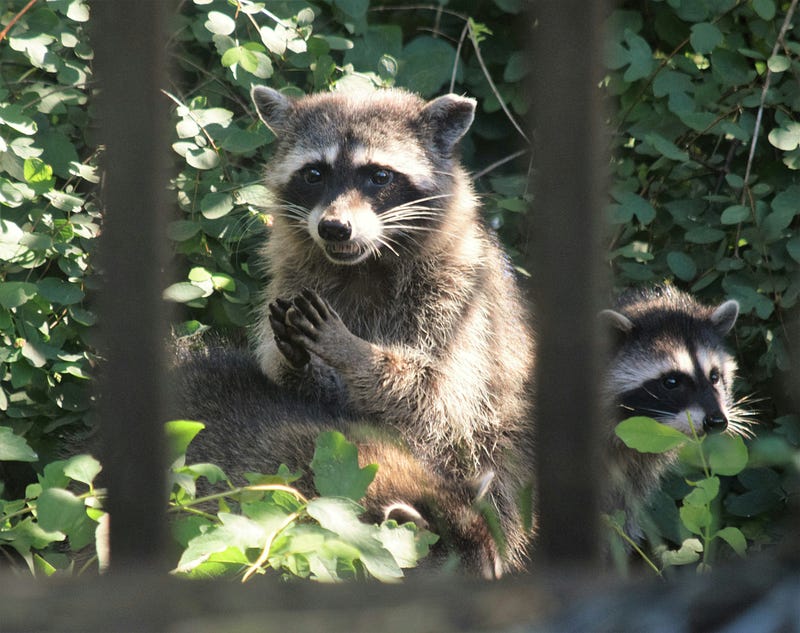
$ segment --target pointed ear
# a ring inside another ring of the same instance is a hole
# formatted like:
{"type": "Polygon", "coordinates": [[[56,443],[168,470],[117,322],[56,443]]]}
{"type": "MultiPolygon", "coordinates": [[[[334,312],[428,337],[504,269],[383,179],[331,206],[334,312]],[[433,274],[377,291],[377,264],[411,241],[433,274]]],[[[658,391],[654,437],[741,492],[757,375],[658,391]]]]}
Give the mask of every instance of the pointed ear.
{"type": "Polygon", "coordinates": [[[719,305],[714,311],[711,316],[711,321],[716,331],[722,336],[727,335],[733,327],[739,314],[739,303],[735,300],[728,300],[719,305]]]}
{"type": "Polygon", "coordinates": [[[446,156],[451,156],[456,144],[468,130],[473,121],[476,105],[476,100],[452,94],[448,94],[428,102],[422,110],[422,118],[432,131],[434,146],[441,153],[446,156]]]}
{"type": "Polygon", "coordinates": [[[628,317],[617,311],[609,309],[604,309],[597,315],[603,323],[615,329],[624,334],[629,333],[633,328],[633,322],[628,317]]]}
{"type": "Polygon", "coordinates": [[[395,520],[400,525],[407,523],[414,523],[420,529],[428,529],[429,525],[423,516],[412,506],[406,503],[400,502],[396,502],[389,505],[384,508],[384,521],[391,520],[395,520]]]}
{"type": "Polygon", "coordinates": [[[290,113],[293,108],[293,102],[289,98],[278,91],[268,87],[262,86],[254,86],[251,90],[251,97],[256,107],[259,116],[264,123],[277,135],[283,126],[290,113]]]}

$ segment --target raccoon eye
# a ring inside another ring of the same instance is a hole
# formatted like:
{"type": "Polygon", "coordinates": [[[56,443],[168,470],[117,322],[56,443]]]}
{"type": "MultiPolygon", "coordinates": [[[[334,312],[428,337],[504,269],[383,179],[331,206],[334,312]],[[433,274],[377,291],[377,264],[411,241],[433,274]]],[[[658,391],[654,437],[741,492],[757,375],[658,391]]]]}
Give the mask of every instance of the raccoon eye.
{"type": "Polygon", "coordinates": [[[673,375],[668,375],[662,379],[662,384],[666,389],[671,390],[676,389],[679,385],[679,381],[677,377],[673,375]]]}
{"type": "Polygon", "coordinates": [[[302,173],[303,179],[305,183],[311,185],[315,185],[321,183],[323,179],[323,175],[321,170],[315,167],[309,167],[304,169],[302,173]]]}
{"type": "Polygon", "coordinates": [[[713,386],[719,383],[720,379],[720,374],[718,370],[716,369],[712,369],[709,375],[709,379],[713,386]]]}
{"type": "Polygon", "coordinates": [[[371,174],[370,179],[371,183],[378,186],[384,186],[389,184],[393,179],[393,174],[391,171],[383,169],[378,169],[371,174]]]}

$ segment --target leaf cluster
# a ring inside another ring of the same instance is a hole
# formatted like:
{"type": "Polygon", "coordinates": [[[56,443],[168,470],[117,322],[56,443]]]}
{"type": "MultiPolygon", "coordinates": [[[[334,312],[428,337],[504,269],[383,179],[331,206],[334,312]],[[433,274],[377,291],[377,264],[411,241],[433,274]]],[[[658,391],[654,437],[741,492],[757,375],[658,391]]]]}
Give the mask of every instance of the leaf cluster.
{"type": "MultiPolygon", "coordinates": [[[[172,523],[173,536],[184,550],[173,573],[195,577],[241,577],[244,581],[271,568],[287,578],[298,577],[327,582],[371,578],[387,582],[396,581],[403,577],[403,569],[416,566],[418,560],[426,555],[437,537],[411,523],[400,525],[392,519],[379,525],[363,523],[359,518],[365,510],[357,503],[364,496],[378,469],[377,464],[359,467],[356,447],[337,432],[326,432],[319,435],[311,468],[319,497],[309,499],[292,486],[302,475],[282,467],[274,476],[252,473],[245,475],[249,485],[236,488],[218,467],[211,464],[184,465],[185,457],[179,454],[173,467],[174,488],[170,511],[179,515],[172,523]],[[202,497],[196,497],[196,483],[201,476],[213,483],[225,482],[227,490],[202,497]]],[[[184,443],[203,427],[200,423],[177,421],[168,424],[168,431],[184,443]]]]}

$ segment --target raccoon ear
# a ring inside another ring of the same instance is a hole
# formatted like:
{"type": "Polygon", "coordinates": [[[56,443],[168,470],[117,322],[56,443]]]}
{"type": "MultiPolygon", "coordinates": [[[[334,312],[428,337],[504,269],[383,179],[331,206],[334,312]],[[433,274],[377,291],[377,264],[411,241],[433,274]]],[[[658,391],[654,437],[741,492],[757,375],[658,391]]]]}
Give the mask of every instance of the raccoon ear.
{"type": "Polygon", "coordinates": [[[633,328],[633,322],[627,317],[621,313],[610,309],[604,309],[597,316],[605,323],[625,334],[629,333],[633,328]]]}
{"type": "Polygon", "coordinates": [[[251,90],[251,97],[256,107],[259,116],[268,128],[278,135],[293,107],[293,103],[289,98],[278,91],[268,87],[262,86],[254,86],[251,90]]]}
{"type": "Polygon", "coordinates": [[[739,303],[735,300],[727,300],[718,306],[711,315],[711,321],[716,331],[722,336],[728,334],[733,327],[739,314],[739,303]]]}
{"type": "Polygon", "coordinates": [[[432,131],[434,147],[441,153],[447,157],[451,154],[456,144],[468,130],[474,119],[476,100],[452,94],[448,94],[435,99],[427,103],[422,110],[423,121],[427,123],[432,131]]]}
{"type": "Polygon", "coordinates": [[[400,525],[407,523],[414,523],[419,529],[428,529],[429,525],[422,515],[412,506],[406,503],[399,502],[395,502],[384,508],[384,521],[391,520],[395,520],[400,525]]]}

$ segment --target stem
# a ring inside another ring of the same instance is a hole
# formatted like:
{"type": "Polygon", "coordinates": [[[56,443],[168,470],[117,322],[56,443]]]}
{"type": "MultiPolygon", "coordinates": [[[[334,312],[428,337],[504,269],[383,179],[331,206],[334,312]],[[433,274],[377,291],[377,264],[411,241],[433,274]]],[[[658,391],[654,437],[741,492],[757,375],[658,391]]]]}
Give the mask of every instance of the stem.
{"type": "Polygon", "coordinates": [[[213,494],[203,497],[195,499],[188,503],[176,503],[166,510],[173,513],[188,510],[193,507],[207,502],[228,497],[234,496],[243,492],[256,491],[282,491],[291,494],[303,503],[308,503],[308,499],[298,491],[292,487],[280,484],[257,484],[233,488],[228,491],[213,494]]]}
{"type": "Polygon", "coordinates": [[[263,564],[267,561],[272,544],[279,533],[294,521],[299,516],[299,512],[295,512],[286,517],[286,518],[268,537],[262,551],[257,560],[253,562],[245,573],[242,579],[242,583],[246,582],[253,574],[261,568],[263,564]]]}
{"type": "Polygon", "coordinates": [[[26,5],[11,20],[7,26],[0,33],[0,43],[7,35],[11,29],[22,16],[35,4],[37,0],[30,0],[26,5]]]}
{"type": "Polygon", "coordinates": [[[662,572],[645,553],[632,538],[629,537],[621,527],[611,520],[608,515],[603,515],[605,521],[627,544],[631,546],[634,550],[651,569],[660,577],[662,577],[662,572]]]}

